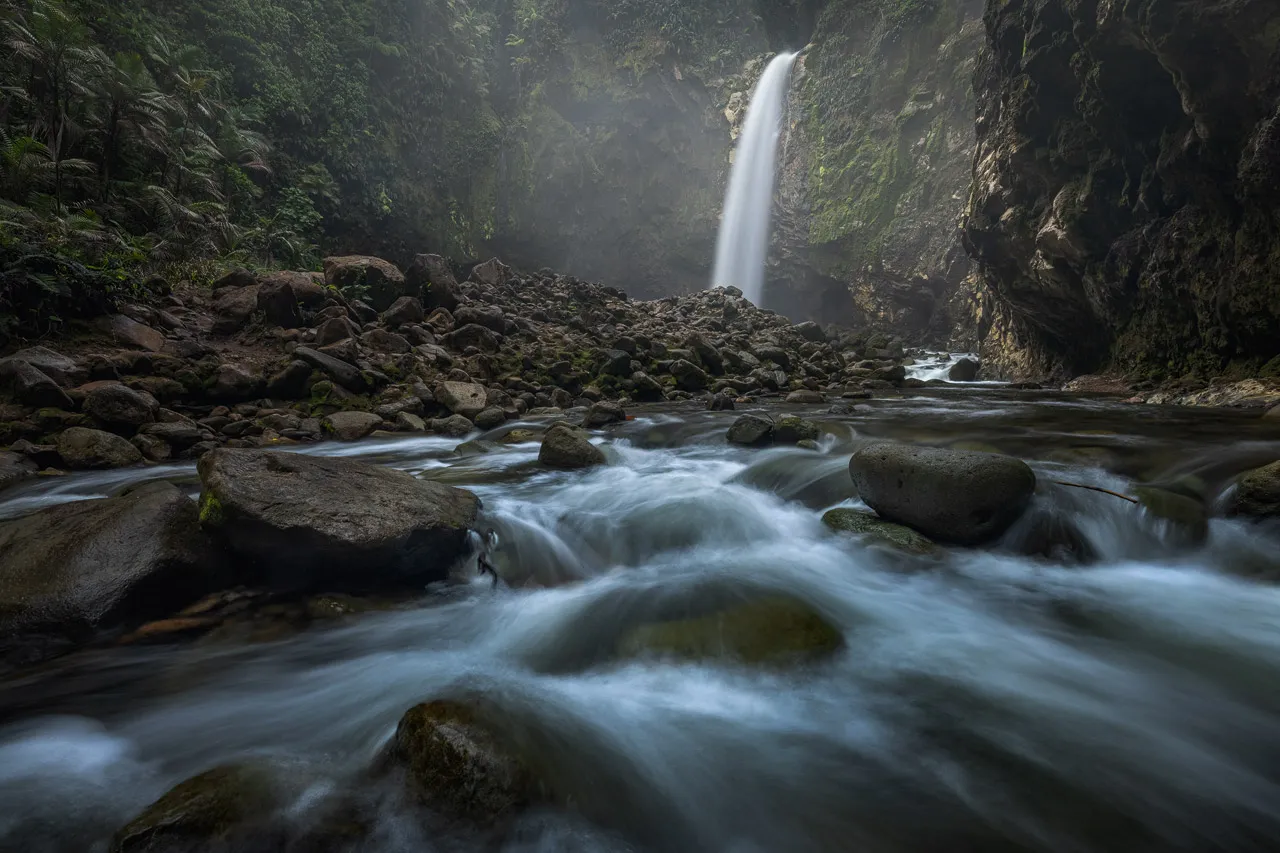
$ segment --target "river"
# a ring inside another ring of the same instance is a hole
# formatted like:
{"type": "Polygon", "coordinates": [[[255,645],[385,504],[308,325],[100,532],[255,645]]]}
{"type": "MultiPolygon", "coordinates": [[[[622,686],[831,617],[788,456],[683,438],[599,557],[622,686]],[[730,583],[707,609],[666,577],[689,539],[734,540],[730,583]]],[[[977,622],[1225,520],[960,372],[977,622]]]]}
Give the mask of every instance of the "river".
{"type": "MultiPolygon", "coordinates": [[[[425,594],[417,603],[267,640],[97,649],[0,681],[0,850],[105,851],[112,832],[176,782],[230,759],[268,755],[307,763],[319,792],[351,784],[385,744],[404,710],[425,699],[458,696],[482,700],[543,754],[572,810],[531,813],[500,849],[512,851],[1039,851],[1274,850],[1280,843],[1280,590],[1267,581],[1280,573],[1280,531],[1216,518],[1202,546],[1115,496],[1051,483],[1065,481],[1124,492],[1134,479],[1221,488],[1239,471],[1280,458],[1280,434],[1253,416],[1232,412],[1138,406],[1054,393],[972,387],[927,389],[864,402],[844,416],[805,411],[825,426],[819,450],[734,448],[722,439],[734,414],[663,406],[598,437],[612,464],[586,473],[550,473],[536,466],[536,443],[459,459],[454,441],[427,437],[311,448],[305,452],[354,455],[476,490],[498,540],[495,562],[514,587],[482,579],[425,594]],[[1028,459],[1042,483],[1033,509],[1074,529],[1089,560],[1022,556],[1026,524],[989,550],[954,549],[916,562],[828,532],[819,520],[825,507],[856,504],[846,466],[853,446],[870,437],[995,449],[1028,459]],[[790,669],[601,659],[597,651],[643,617],[700,608],[748,589],[782,590],[813,605],[843,632],[845,646],[834,658],[790,669]]],[[[53,502],[106,495],[139,478],[162,476],[197,485],[190,465],[71,476],[4,493],[0,515],[11,517],[53,502]]],[[[379,817],[373,833],[348,849],[384,853],[469,849],[466,837],[423,830],[394,799],[373,794],[379,817]]]]}

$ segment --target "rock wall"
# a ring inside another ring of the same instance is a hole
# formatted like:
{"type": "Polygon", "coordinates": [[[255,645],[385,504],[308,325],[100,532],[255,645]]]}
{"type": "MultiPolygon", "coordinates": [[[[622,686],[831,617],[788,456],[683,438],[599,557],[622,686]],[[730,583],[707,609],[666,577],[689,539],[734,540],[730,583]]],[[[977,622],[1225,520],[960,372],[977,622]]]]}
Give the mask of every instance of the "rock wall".
{"type": "Polygon", "coordinates": [[[948,307],[970,270],[960,239],[960,224],[968,194],[974,143],[972,78],[983,38],[981,0],[830,0],[821,10],[810,44],[797,66],[771,270],[770,307],[814,319],[885,326],[910,339],[941,342],[953,336],[965,313],[948,307]]]}
{"type": "Polygon", "coordinates": [[[977,157],[964,239],[981,270],[974,306],[987,362],[1012,376],[1081,373],[1107,368],[1156,379],[1184,375],[1251,374],[1279,371],[1280,324],[1280,4],[1268,0],[989,0],[985,16],[986,43],[978,73],[977,157]]]}

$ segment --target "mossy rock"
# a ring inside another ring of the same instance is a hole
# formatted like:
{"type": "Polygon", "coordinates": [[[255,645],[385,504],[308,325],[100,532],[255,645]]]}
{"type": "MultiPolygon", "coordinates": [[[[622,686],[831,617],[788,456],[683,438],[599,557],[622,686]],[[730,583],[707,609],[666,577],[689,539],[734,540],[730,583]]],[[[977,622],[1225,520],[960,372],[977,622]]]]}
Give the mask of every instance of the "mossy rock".
{"type": "Polygon", "coordinates": [[[1163,488],[1152,486],[1139,486],[1133,489],[1133,496],[1137,498],[1141,506],[1152,516],[1170,524],[1191,544],[1202,544],[1208,537],[1208,517],[1204,504],[1200,501],[1188,496],[1163,488]]]}
{"type": "Polygon", "coordinates": [[[735,605],[706,616],[644,624],[625,634],[617,646],[623,657],[654,655],[695,661],[725,659],[756,665],[779,665],[827,655],[843,646],[843,638],[839,631],[809,605],[787,596],[775,595],[735,605]]]}
{"type": "Polygon", "coordinates": [[[276,772],[267,763],[246,763],[217,767],[181,783],[148,807],[114,835],[111,853],[147,853],[159,851],[200,849],[200,845],[221,842],[232,850],[236,838],[244,838],[250,826],[267,822],[284,801],[276,772]]]}
{"type": "Polygon", "coordinates": [[[849,509],[833,509],[823,515],[823,523],[834,531],[859,535],[866,538],[872,544],[885,547],[908,554],[930,555],[939,553],[940,547],[927,537],[906,526],[887,521],[872,513],[849,509]]]}
{"type": "Polygon", "coordinates": [[[788,416],[779,420],[774,427],[773,436],[774,441],[779,444],[796,444],[802,441],[816,441],[820,435],[820,429],[815,423],[796,416],[788,416]]]}
{"type": "Polygon", "coordinates": [[[488,721],[472,707],[455,701],[433,701],[412,707],[401,719],[389,753],[390,761],[405,772],[410,792],[414,798],[448,820],[469,825],[492,826],[509,820],[544,798],[544,792],[526,763],[495,736],[495,731],[488,721]]]}
{"type": "Polygon", "coordinates": [[[496,440],[498,444],[509,445],[538,442],[541,438],[541,433],[537,431],[525,429],[513,429],[496,440]]]}

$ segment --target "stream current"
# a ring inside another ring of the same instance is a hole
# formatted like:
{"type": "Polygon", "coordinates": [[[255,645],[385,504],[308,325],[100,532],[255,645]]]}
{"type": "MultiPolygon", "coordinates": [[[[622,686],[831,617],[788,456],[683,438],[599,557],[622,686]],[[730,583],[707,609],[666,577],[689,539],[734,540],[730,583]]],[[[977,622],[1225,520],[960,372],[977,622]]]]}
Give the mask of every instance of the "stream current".
{"type": "MultiPolygon", "coordinates": [[[[498,537],[494,561],[508,583],[494,589],[488,577],[425,593],[418,603],[264,641],[101,648],[0,680],[0,851],[106,851],[111,833],[175,783],[218,764],[261,755],[307,763],[319,792],[350,784],[386,743],[405,709],[430,698],[481,700],[541,755],[570,811],[536,811],[501,843],[508,851],[1041,851],[1274,850],[1280,847],[1280,587],[1280,530],[1217,518],[1200,546],[1123,499],[1052,483],[1065,480],[1124,492],[1133,481],[1196,482],[1219,492],[1237,472],[1280,458],[1280,434],[1254,416],[981,387],[928,389],[863,403],[849,416],[799,411],[824,425],[820,450],[731,448],[723,437],[734,416],[678,407],[636,411],[637,419],[598,436],[611,465],[590,472],[550,473],[536,466],[536,443],[461,458],[450,440],[430,437],[309,448],[302,452],[355,456],[475,490],[498,537]],[[999,543],[982,550],[953,549],[918,562],[825,530],[821,510],[856,503],[846,465],[853,448],[870,437],[997,450],[1029,460],[1041,482],[1033,511],[999,543]],[[846,645],[831,659],[779,671],[719,663],[601,660],[598,651],[638,621],[699,610],[759,589],[806,600],[842,631],[846,645]],[[1077,531],[1091,560],[1024,556],[1032,518],[1047,516],[1077,531]]],[[[12,517],[55,502],[108,495],[143,478],[166,477],[197,486],[192,465],[76,475],[4,493],[0,517],[12,517]]],[[[388,793],[374,833],[349,849],[382,853],[475,849],[465,836],[426,830],[388,793]]],[[[307,798],[291,807],[305,823],[307,798]]]]}

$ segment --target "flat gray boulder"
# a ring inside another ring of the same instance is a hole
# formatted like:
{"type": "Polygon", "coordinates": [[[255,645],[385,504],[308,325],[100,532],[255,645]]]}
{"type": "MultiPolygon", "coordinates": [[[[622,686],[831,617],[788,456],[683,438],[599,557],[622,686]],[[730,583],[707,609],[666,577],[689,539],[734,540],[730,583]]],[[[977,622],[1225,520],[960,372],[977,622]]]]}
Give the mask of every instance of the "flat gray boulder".
{"type": "Polygon", "coordinates": [[[487,393],[485,388],[478,384],[458,382],[443,382],[435,393],[436,399],[453,413],[473,420],[478,415],[487,408],[487,393]]]}
{"type": "Polygon", "coordinates": [[[343,441],[356,441],[369,435],[381,425],[382,419],[377,415],[368,412],[352,411],[332,413],[322,420],[322,427],[326,432],[343,441]]]}
{"type": "Polygon", "coordinates": [[[470,492],[416,478],[405,472],[348,459],[317,457],[282,452],[223,448],[206,453],[197,464],[203,487],[200,522],[249,565],[255,575],[276,587],[366,590],[444,580],[453,564],[470,550],[468,533],[477,516],[480,500],[470,492]]]}
{"type": "Polygon", "coordinates": [[[1036,485],[1035,475],[1023,461],[1000,455],[889,443],[875,443],[859,449],[850,460],[850,473],[861,498],[883,518],[908,526],[936,540],[963,545],[975,545],[990,541],[1004,533],[1028,506],[1036,485]]]}
{"type": "Polygon", "coordinates": [[[0,646],[11,660],[15,653],[39,658],[37,647],[52,638],[77,642],[87,640],[94,631],[165,617],[219,587],[223,581],[222,564],[199,526],[197,504],[171,483],[159,482],[142,485],[120,497],[64,503],[0,525],[0,646]]]}

